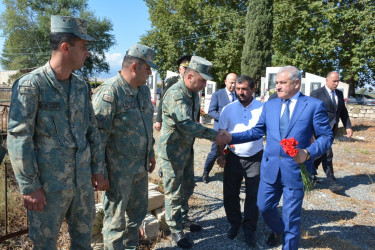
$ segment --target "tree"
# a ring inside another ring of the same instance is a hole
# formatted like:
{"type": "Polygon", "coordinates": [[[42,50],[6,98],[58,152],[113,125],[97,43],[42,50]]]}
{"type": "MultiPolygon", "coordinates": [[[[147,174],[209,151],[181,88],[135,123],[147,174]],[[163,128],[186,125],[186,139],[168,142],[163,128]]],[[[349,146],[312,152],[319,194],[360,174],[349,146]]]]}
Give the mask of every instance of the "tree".
{"type": "Polygon", "coordinates": [[[301,0],[280,1],[274,2],[274,26],[273,43],[274,53],[272,62],[274,66],[285,65],[294,65],[303,70],[318,74],[324,76],[329,72],[334,70],[339,72],[341,76],[341,80],[348,83],[350,87],[349,92],[353,94],[356,86],[362,86],[366,83],[374,83],[375,57],[375,20],[373,16],[375,9],[374,1],[355,1],[343,0],[331,1],[325,0],[321,1],[301,0]]]}
{"type": "Polygon", "coordinates": [[[2,0],[6,7],[5,12],[1,14],[0,19],[1,20],[0,27],[2,29],[5,40],[0,62],[4,69],[15,69],[32,68],[42,66],[49,60],[51,52],[49,46],[50,20],[50,15],[55,15],[74,16],[83,18],[87,20],[88,28],[88,34],[96,38],[96,42],[89,42],[90,57],[86,60],[85,65],[78,73],[86,77],[91,76],[96,73],[109,71],[109,66],[105,59],[105,52],[115,43],[114,36],[108,32],[113,31],[113,26],[107,18],[101,19],[95,17],[93,12],[88,10],[87,0],[2,0]]]}
{"type": "Polygon", "coordinates": [[[144,0],[149,8],[150,18],[153,28],[141,37],[141,42],[153,48],[156,52],[155,61],[158,66],[160,75],[164,78],[167,70],[177,71],[176,62],[179,57],[185,54],[197,55],[205,58],[213,63],[212,73],[215,81],[221,83],[229,72],[240,72],[240,61],[244,39],[244,25],[247,1],[243,0],[177,0],[144,0]]]}
{"type": "Polygon", "coordinates": [[[250,1],[246,17],[246,26],[245,41],[242,52],[241,73],[242,74],[250,75],[254,80],[259,89],[261,77],[265,75],[267,67],[271,66],[272,54],[271,46],[272,42],[273,24],[273,14],[272,12],[273,0],[253,0],[255,1],[250,1]]]}

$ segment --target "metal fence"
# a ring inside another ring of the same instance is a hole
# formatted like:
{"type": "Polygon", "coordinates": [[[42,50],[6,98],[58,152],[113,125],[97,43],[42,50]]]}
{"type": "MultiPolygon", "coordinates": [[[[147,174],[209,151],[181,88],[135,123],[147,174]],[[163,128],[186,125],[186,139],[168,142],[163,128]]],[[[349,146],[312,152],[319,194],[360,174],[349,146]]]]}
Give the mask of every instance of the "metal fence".
{"type": "MultiPolygon", "coordinates": [[[[8,194],[9,176],[11,176],[11,165],[9,161],[4,161],[2,174],[0,175],[3,179],[3,194],[0,194],[4,199],[4,211],[0,211],[0,213],[3,213],[5,218],[4,223],[4,227],[3,229],[4,235],[0,235],[0,243],[4,242],[5,240],[13,238],[27,233],[28,231],[27,226],[23,229],[13,232],[9,232],[9,224],[8,217],[9,219],[8,194]]],[[[9,109],[9,104],[0,104],[0,124],[2,144],[0,147],[0,158],[2,162],[4,157],[6,153],[6,134],[8,121],[9,109]]],[[[16,204],[21,206],[23,204],[16,204]]],[[[4,93],[1,90],[0,93],[4,93]]]]}
{"type": "Polygon", "coordinates": [[[12,88],[10,87],[0,87],[0,102],[10,102],[12,92],[12,88]]]}

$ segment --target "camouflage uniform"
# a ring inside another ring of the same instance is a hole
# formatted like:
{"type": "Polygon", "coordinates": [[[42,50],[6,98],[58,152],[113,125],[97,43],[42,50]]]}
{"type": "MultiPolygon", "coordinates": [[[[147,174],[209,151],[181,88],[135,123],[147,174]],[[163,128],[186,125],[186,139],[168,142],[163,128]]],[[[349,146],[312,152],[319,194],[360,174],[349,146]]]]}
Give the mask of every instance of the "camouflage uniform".
{"type": "Polygon", "coordinates": [[[148,177],[149,157],[154,157],[153,144],[154,144],[152,123],[153,121],[153,107],[151,100],[150,91],[148,87],[144,85],[138,88],[138,93],[135,97],[131,91],[129,85],[120,74],[103,83],[93,97],[93,104],[100,132],[102,136],[102,141],[105,146],[107,168],[110,182],[110,189],[104,193],[103,200],[104,209],[105,213],[103,229],[105,249],[123,249],[123,247],[135,249],[138,243],[138,229],[147,212],[148,200],[148,177]]]}
{"type": "Polygon", "coordinates": [[[182,79],[177,84],[173,85],[165,94],[163,104],[163,123],[159,145],[159,160],[164,173],[163,178],[165,193],[165,199],[166,221],[173,233],[182,231],[182,223],[187,221],[188,207],[188,201],[194,190],[194,157],[193,146],[195,137],[214,140],[217,132],[215,130],[207,128],[197,122],[200,111],[199,98],[198,94],[188,90],[182,79]]]}
{"type": "Polygon", "coordinates": [[[104,158],[103,149],[100,143],[100,136],[85,81],[75,74],[71,74],[70,91],[68,95],[56,78],[49,62],[44,66],[39,68],[17,80],[13,86],[8,128],[7,144],[11,161],[22,194],[29,194],[41,188],[45,192],[47,203],[42,213],[28,210],[30,225],[29,237],[33,240],[35,249],[55,249],[58,235],[62,220],[65,216],[68,222],[72,249],[90,249],[92,224],[95,212],[94,207],[94,193],[91,181],[92,174],[104,174],[104,158]]]}
{"type": "Polygon", "coordinates": [[[167,79],[165,85],[163,92],[163,94],[159,101],[158,109],[157,111],[156,122],[162,122],[162,105],[164,96],[168,89],[175,84],[180,80],[182,79],[180,75],[176,76],[173,76],[167,79]]]}

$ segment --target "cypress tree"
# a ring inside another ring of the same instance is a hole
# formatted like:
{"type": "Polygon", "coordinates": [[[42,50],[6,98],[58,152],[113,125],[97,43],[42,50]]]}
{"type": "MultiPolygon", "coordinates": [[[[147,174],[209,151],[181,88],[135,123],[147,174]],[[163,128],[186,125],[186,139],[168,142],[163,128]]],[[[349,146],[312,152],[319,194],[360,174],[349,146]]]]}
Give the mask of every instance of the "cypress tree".
{"type": "Polygon", "coordinates": [[[271,49],[273,29],[273,1],[269,0],[250,0],[246,17],[246,23],[245,42],[243,47],[241,65],[241,74],[251,76],[254,80],[256,84],[256,89],[259,89],[261,77],[265,75],[266,67],[271,66],[272,53],[271,49]]]}

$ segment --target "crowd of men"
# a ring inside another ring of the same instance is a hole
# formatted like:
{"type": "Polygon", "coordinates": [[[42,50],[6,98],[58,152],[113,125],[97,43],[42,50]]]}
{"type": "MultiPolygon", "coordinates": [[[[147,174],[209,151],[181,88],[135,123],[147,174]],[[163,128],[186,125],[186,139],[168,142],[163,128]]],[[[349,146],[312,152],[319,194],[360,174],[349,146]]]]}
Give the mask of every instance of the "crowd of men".
{"type": "MultiPolygon", "coordinates": [[[[68,225],[72,249],[91,249],[91,232],[95,215],[94,190],[104,191],[102,199],[104,210],[103,235],[105,249],[136,249],[138,242],[138,231],[147,211],[148,174],[154,170],[156,164],[153,133],[153,108],[149,89],[145,85],[152,68],[158,69],[153,62],[154,50],[142,44],[133,45],[125,54],[120,72],[97,88],[90,102],[90,92],[83,78],[72,72],[82,67],[89,54],[86,43],[95,39],[87,34],[85,20],[71,17],[51,16],[51,59],[43,66],[21,77],[14,82],[9,117],[7,144],[12,165],[22,194],[30,223],[29,235],[36,249],[55,249],[60,228],[64,218],[68,225]]],[[[193,146],[195,138],[204,138],[213,142],[202,178],[205,183],[209,183],[209,173],[216,160],[224,170],[224,206],[229,226],[227,237],[234,240],[241,226],[248,246],[255,246],[255,234],[259,211],[272,231],[267,241],[268,245],[275,246],[282,242],[284,249],[297,249],[300,236],[300,219],[304,192],[298,163],[304,163],[312,172],[314,160],[320,157],[325,171],[332,184],[332,190],[341,189],[333,174],[331,146],[339,117],[343,120],[349,136],[353,134],[341,92],[337,88],[339,75],[333,71],[327,76],[327,85],[313,94],[324,101],[303,95],[300,91],[301,75],[297,68],[290,66],[283,67],[276,76],[277,97],[263,104],[253,98],[255,83],[250,76],[231,73],[227,75],[224,89],[214,93],[208,113],[215,119],[214,130],[199,124],[200,104],[199,93],[212,78],[211,73],[212,63],[199,56],[184,56],[178,60],[180,75],[169,80],[168,87],[160,102],[157,121],[154,125],[155,129],[161,132],[157,152],[165,190],[165,217],[171,232],[171,238],[180,248],[191,248],[193,243],[183,231],[200,232],[202,227],[190,219],[188,201],[194,191],[194,155],[193,146]],[[294,137],[299,143],[298,154],[292,158],[281,149],[280,139],[294,137]],[[245,195],[244,218],[242,218],[239,198],[241,183],[245,178],[245,195]],[[276,209],[283,194],[283,217],[276,209]],[[266,145],[263,149],[263,135],[267,135],[266,145]],[[224,155],[225,146],[229,152],[224,155]]]]}

